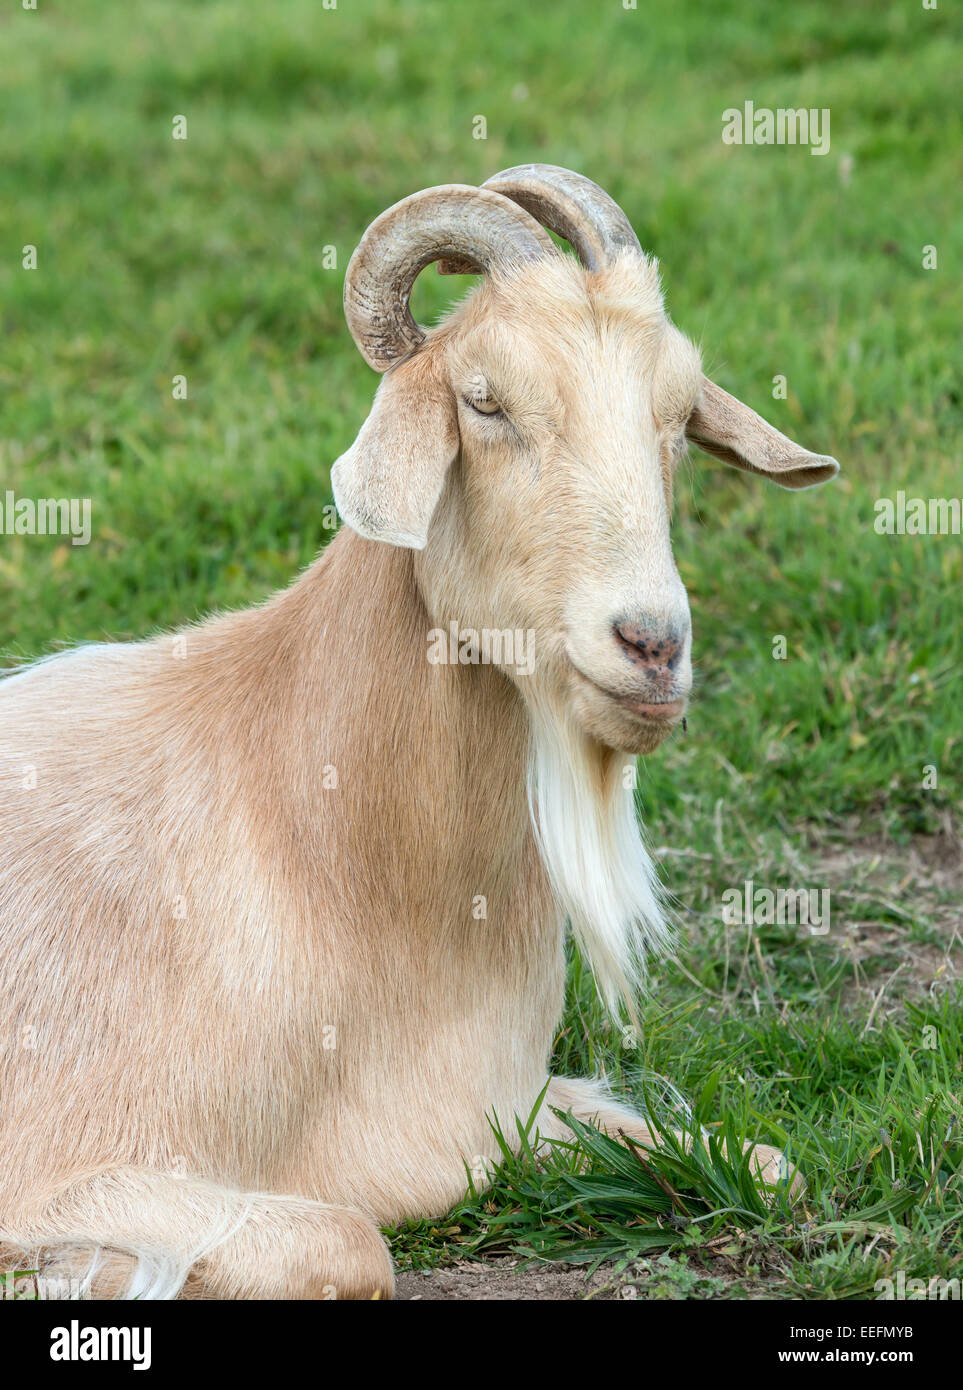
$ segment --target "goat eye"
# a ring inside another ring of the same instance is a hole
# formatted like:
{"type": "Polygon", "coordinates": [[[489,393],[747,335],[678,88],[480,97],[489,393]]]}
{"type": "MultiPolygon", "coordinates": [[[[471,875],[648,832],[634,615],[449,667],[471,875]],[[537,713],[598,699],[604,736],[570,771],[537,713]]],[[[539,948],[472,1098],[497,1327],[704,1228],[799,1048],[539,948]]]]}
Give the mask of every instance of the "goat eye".
{"type": "Polygon", "coordinates": [[[486,398],[478,399],[470,397],[465,397],[465,403],[474,411],[482,415],[491,416],[502,413],[500,407],[494,399],[486,398]]]}

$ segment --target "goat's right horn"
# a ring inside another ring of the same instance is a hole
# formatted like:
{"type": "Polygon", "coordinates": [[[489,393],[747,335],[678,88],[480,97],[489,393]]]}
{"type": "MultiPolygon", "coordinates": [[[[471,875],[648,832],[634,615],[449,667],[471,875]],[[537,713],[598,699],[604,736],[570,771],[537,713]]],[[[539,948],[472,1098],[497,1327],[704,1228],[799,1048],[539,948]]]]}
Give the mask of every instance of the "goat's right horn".
{"type": "Polygon", "coordinates": [[[620,252],[627,249],[642,255],[640,244],[626,215],[610,195],[588,178],[571,170],[548,164],[529,164],[504,170],[489,178],[482,187],[496,191],[514,200],[546,227],[570,243],[586,270],[596,271],[611,263],[620,252]]]}
{"type": "Polygon", "coordinates": [[[507,262],[539,258],[553,250],[553,243],[541,224],[513,200],[491,190],[455,184],[430,188],[414,194],[387,209],[368,228],[348,264],[344,289],[344,310],[349,329],[364,358],[376,371],[384,371],[423,342],[426,333],[415,323],[408,304],[416,276],[431,262],[447,258],[477,273],[507,262]]]}

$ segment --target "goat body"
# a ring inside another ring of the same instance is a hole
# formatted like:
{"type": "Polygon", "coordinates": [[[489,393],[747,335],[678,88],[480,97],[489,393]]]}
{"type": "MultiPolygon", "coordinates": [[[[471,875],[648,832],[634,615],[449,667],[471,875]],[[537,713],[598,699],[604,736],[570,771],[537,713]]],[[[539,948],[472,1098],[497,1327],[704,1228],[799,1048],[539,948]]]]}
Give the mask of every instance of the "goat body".
{"type": "MultiPolygon", "coordinates": [[[[221,1293],[355,1292],[390,1287],[390,1272],[373,1224],[444,1212],[497,1155],[488,1116],[508,1126],[529,1113],[548,1079],[547,1063],[563,994],[563,921],[535,842],[525,793],[531,739],[520,695],[495,667],[432,665],[423,656],[429,621],[416,591],[412,553],[363,540],[344,529],[294,587],[262,606],[141,644],[82,648],[0,682],[6,781],[0,804],[0,1015],[7,1029],[0,1057],[0,1238],[52,1272],[87,1268],[95,1246],[138,1256],[148,1290],[173,1292],[193,1267],[192,1284],[221,1293]],[[267,1201],[275,1244],[315,1253],[255,1267],[251,1229],[265,1242],[265,1193],[296,1194],[267,1201]],[[351,1237],[343,1257],[337,1244],[342,1223],[351,1237]]],[[[598,1114],[603,1092],[585,1081],[549,1090],[539,1132],[561,1133],[548,1102],[598,1114]]],[[[129,1272],[116,1253],[100,1273],[121,1283],[129,1272]]]]}

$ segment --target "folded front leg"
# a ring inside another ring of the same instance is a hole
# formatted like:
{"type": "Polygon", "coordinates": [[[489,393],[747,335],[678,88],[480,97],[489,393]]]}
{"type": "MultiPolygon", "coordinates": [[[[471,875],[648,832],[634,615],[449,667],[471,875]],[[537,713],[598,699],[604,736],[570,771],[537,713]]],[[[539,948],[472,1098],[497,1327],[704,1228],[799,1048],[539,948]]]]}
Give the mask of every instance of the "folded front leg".
{"type": "MultiPolygon", "coordinates": [[[[552,1112],[556,1110],[571,1114],[584,1123],[592,1124],[613,1138],[626,1137],[645,1147],[658,1148],[662,1142],[642,1117],[626,1105],[614,1099],[603,1082],[584,1078],[553,1077],[549,1084],[538,1120],[539,1131],[543,1138],[570,1138],[572,1130],[552,1112]]],[[[797,1200],[805,1190],[805,1184],[798,1171],[790,1167],[782,1151],[769,1145],[754,1145],[747,1142],[743,1151],[750,1153],[752,1170],[758,1181],[767,1186],[773,1186],[790,1176],[790,1195],[797,1200]]],[[[684,1137],[687,1148],[691,1143],[691,1136],[684,1137]]]]}

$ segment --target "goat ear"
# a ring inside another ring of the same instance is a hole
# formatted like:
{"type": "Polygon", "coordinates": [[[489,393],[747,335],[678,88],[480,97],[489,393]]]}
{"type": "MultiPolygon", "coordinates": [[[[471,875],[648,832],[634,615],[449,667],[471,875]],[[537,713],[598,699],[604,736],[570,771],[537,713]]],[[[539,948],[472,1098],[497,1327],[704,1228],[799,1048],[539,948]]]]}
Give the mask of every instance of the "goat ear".
{"type": "Polygon", "coordinates": [[[422,549],[426,544],[429,525],[443,486],[447,469],[457,455],[459,444],[457,419],[450,388],[440,380],[430,358],[416,356],[391,370],[378,388],[372,408],[353,445],[332,465],[331,481],[337,509],[343,521],[363,537],[410,549],[422,549]]]}
{"type": "Polygon", "coordinates": [[[747,406],[705,377],[699,399],[689,419],[686,429],[687,438],[712,455],[737,468],[762,475],[781,486],[790,489],[803,489],[829,481],[839,472],[839,464],[834,458],[809,452],[778,431],[747,406]]]}

